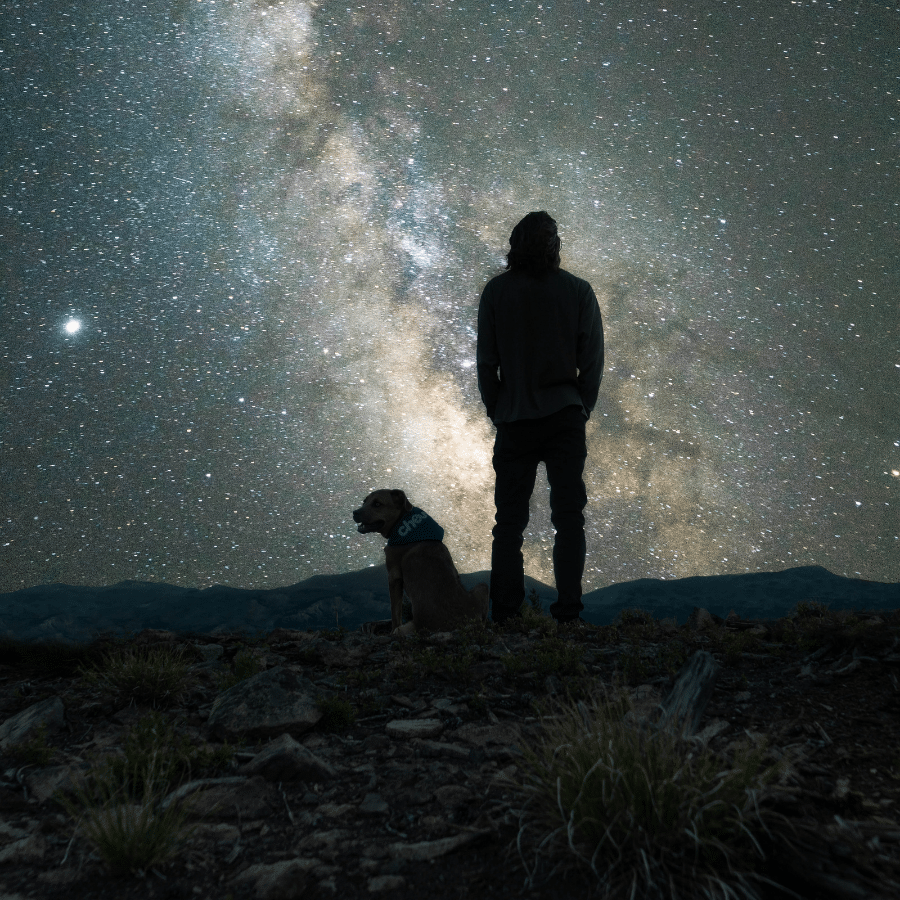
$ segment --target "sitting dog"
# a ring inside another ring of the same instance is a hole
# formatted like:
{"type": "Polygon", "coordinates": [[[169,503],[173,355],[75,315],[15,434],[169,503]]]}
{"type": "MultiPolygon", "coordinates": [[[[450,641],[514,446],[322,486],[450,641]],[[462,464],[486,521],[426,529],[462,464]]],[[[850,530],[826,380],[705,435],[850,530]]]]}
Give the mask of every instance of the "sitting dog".
{"type": "Polygon", "coordinates": [[[408,634],[423,629],[431,631],[445,631],[455,629],[469,620],[486,620],[488,613],[489,587],[481,583],[470,591],[463,586],[449,552],[442,540],[444,531],[431,517],[412,505],[403,491],[382,489],[367,495],[361,508],[353,512],[353,520],[358,523],[358,532],[362,534],[377,532],[388,540],[385,551],[390,593],[392,634],[408,634]],[[402,604],[404,589],[411,601],[413,621],[402,626],[402,604]]]}

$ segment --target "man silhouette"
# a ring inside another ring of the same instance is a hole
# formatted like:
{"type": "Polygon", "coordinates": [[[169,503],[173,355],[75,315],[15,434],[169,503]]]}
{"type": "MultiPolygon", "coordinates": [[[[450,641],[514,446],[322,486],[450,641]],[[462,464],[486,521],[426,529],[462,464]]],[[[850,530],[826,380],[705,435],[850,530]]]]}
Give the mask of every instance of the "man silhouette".
{"type": "Polygon", "coordinates": [[[494,451],[496,523],[493,529],[490,588],[493,621],[500,622],[518,614],[525,595],[522,544],[539,461],[545,462],[550,491],[551,520],[556,531],[553,552],[553,563],[558,597],[549,610],[560,625],[580,620],[583,570],[585,562],[584,509],[588,500],[582,476],[586,456],[585,425],[598,397],[604,361],[602,318],[591,284],[560,268],[560,242],[555,221],[545,212],[530,212],[512,230],[506,271],[488,281],[481,295],[478,317],[477,356],[478,385],[487,413],[497,428],[494,451]]]}

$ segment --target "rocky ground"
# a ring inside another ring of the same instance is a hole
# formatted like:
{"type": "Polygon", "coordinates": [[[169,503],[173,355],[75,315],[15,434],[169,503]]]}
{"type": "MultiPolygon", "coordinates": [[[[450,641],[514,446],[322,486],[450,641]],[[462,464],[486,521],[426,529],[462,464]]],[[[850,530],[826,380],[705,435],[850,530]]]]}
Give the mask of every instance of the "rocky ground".
{"type": "Polygon", "coordinates": [[[520,751],[541,735],[540,707],[553,699],[584,697],[598,682],[626,684],[638,714],[649,718],[668,693],[680,668],[698,649],[711,653],[721,668],[699,724],[699,741],[724,754],[745,734],[768,736],[770,758],[792,761],[773,804],[800,828],[800,850],[768,845],[769,874],[804,898],[884,898],[900,896],[900,611],[828,615],[813,605],[769,623],[716,618],[699,609],[682,628],[636,613],[624,614],[616,626],[557,629],[553,622],[530,612],[520,624],[393,640],[382,622],[354,632],[273,632],[252,642],[240,637],[144,632],[128,643],[101,641],[77,655],[59,648],[0,647],[0,898],[340,898],[589,897],[585,884],[571,878],[525,892],[524,871],[514,848],[520,751]],[[70,814],[86,772],[104,758],[128,761],[159,741],[171,750],[162,808],[184,808],[191,831],[165,860],[137,872],[113,873],[70,814]],[[185,688],[147,702],[148,692],[83,674],[106,653],[144,652],[180,647],[191,666],[185,688]]]}

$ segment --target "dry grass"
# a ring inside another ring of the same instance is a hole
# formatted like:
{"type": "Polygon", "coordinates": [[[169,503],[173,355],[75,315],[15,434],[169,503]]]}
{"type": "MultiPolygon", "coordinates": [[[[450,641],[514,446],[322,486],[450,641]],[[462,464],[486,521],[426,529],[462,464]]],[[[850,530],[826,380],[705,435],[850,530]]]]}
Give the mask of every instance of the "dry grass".
{"type": "Polygon", "coordinates": [[[542,719],[545,737],[534,746],[525,748],[521,782],[517,786],[522,806],[516,847],[527,873],[526,887],[536,888],[556,874],[576,871],[588,878],[590,895],[603,898],[761,898],[759,884],[772,883],[756,871],[765,856],[756,835],[775,820],[760,807],[780,769],[775,766],[763,767],[764,746],[742,745],[728,764],[700,746],[635,722],[628,694],[616,689],[575,704],[556,704],[542,719]]]}
{"type": "Polygon", "coordinates": [[[185,836],[186,809],[174,803],[163,810],[159,807],[168,790],[167,770],[169,763],[164,752],[159,751],[149,756],[141,771],[124,773],[111,766],[93,769],[87,784],[76,788],[74,798],[64,797],[60,800],[76,821],[76,831],[89,841],[115,874],[139,873],[166,860],[175,853],[185,836]],[[141,784],[138,796],[133,796],[134,782],[141,784]]]}
{"type": "Polygon", "coordinates": [[[190,663],[183,649],[164,646],[125,648],[106,653],[100,662],[91,664],[81,670],[86,681],[102,690],[123,700],[159,707],[170,705],[181,701],[188,690],[192,680],[189,671],[190,663]]]}

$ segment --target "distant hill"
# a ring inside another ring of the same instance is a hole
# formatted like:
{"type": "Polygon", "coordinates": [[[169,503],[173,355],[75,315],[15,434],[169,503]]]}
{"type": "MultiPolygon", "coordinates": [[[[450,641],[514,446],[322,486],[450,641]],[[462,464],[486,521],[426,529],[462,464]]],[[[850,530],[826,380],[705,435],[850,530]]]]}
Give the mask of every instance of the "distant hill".
{"type": "MultiPolygon", "coordinates": [[[[124,581],[112,586],[90,587],[57,584],[37,586],[0,595],[0,634],[27,640],[87,641],[99,632],[126,634],[149,628],[202,633],[244,630],[250,633],[264,633],[277,628],[303,629],[356,628],[363,622],[390,618],[386,569],[381,565],[343,574],[314,576],[292,586],[265,590],[244,589],[221,586],[198,589],[141,581],[124,581]]],[[[694,577],[672,580],[644,579],[608,586],[585,594],[583,618],[595,624],[610,624],[624,608],[642,608],[658,619],[672,617],[681,625],[696,605],[724,617],[733,609],[741,618],[774,619],[787,615],[801,600],[816,600],[833,609],[900,609],[900,585],[846,578],[814,565],[780,571],[694,577]]],[[[526,590],[535,589],[545,610],[555,598],[555,589],[526,576],[526,590]]],[[[460,576],[467,588],[490,579],[485,571],[460,576]]]]}

